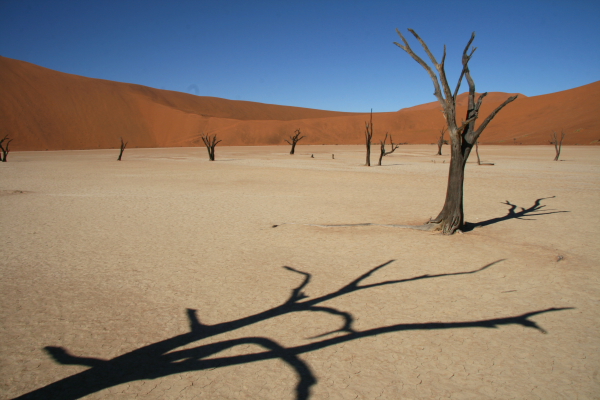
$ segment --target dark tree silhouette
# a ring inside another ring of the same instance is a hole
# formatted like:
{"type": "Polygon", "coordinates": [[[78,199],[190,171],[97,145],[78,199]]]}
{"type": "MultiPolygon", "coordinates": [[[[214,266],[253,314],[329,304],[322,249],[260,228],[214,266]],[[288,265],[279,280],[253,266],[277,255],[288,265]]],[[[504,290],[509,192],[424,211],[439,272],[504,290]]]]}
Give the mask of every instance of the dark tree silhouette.
{"type": "Polygon", "coordinates": [[[118,157],[118,161],[121,161],[123,153],[128,143],[123,141],[122,137],[120,138],[121,142],[120,149],[120,153],[118,157]]]}
{"type": "Polygon", "coordinates": [[[295,132],[295,134],[290,136],[289,139],[285,139],[286,142],[292,146],[290,153],[292,155],[296,154],[295,153],[295,148],[297,143],[302,139],[306,137],[307,136],[301,136],[301,132],[298,128],[295,132]]]}
{"type": "Polygon", "coordinates": [[[380,141],[380,155],[378,165],[381,166],[383,157],[393,153],[400,145],[398,144],[394,144],[393,141],[392,137],[390,134],[390,139],[391,151],[387,152],[385,147],[388,135],[387,132],[383,141],[380,141]]]}
{"type": "Polygon", "coordinates": [[[440,136],[438,139],[437,146],[438,144],[438,151],[436,155],[442,155],[442,147],[444,144],[448,144],[448,140],[444,140],[445,133],[447,129],[447,128],[445,125],[440,131],[440,136]]]}
{"type": "Polygon", "coordinates": [[[366,152],[366,166],[370,166],[371,165],[370,161],[371,149],[371,142],[373,135],[372,109],[371,108],[370,121],[371,122],[365,122],[366,130],[365,130],[366,152]]]}
{"type": "Polygon", "coordinates": [[[4,135],[6,136],[0,140],[0,148],[1,152],[0,157],[0,162],[7,162],[7,156],[10,151],[9,146],[13,139],[10,139],[8,135],[4,135]]]}
{"type": "Polygon", "coordinates": [[[554,131],[551,138],[550,144],[553,144],[555,147],[556,155],[554,159],[554,161],[558,161],[560,156],[560,154],[562,147],[562,143],[566,134],[562,129],[560,139],[558,137],[558,133],[554,131]]]}
{"type": "Polygon", "coordinates": [[[449,131],[451,148],[451,157],[446,197],[444,205],[438,216],[427,223],[431,230],[440,230],[445,234],[451,234],[463,227],[464,223],[463,200],[464,169],[473,146],[489,123],[503,107],[517,98],[517,95],[510,97],[499,106],[475,129],[475,125],[482,102],[487,93],[482,93],[476,101],[475,84],[469,70],[468,64],[476,48],[469,49],[475,37],[474,31],[463,52],[462,59],[463,68],[453,93],[447,80],[445,69],[446,46],[439,64],[425,43],[414,30],[408,29],[419,42],[427,54],[436,71],[413,51],[408,42],[398,29],[397,32],[404,44],[394,43],[406,52],[429,73],[435,89],[434,94],[441,104],[446,122],[449,131]],[[469,88],[468,107],[465,120],[457,124],[456,107],[456,99],[463,77],[467,80],[469,88]]]}
{"type": "Polygon", "coordinates": [[[291,291],[289,298],[278,306],[246,317],[213,325],[205,325],[198,318],[195,310],[188,309],[189,332],[147,345],[109,360],[72,355],[63,347],[45,346],[45,351],[59,364],[88,366],[88,369],[18,397],[18,399],[77,399],[123,383],[146,379],[155,379],[175,374],[214,369],[266,360],[280,359],[293,369],[298,377],[296,385],[296,399],[303,400],[310,398],[310,388],[318,382],[309,365],[301,359],[300,355],[355,340],[393,332],[469,328],[497,328],[501,326],[515,324],[535,329],[543,333],[548,333],[530,318],[543,313],[564,310],[569,308],[550,308],[509,317],[459,322],[436,322],[397,324],[373,328],[361,331],[354,328],[354,316],[350,313],[321,303],[358,291],[383,286],[420,280],[474,274],[484,270],[503,260],[498,260],[475,270],[460,272],[418,276],[411,278],[364,284],[364,280],[394,261],[390,260],[370,270],[336,291],[311,299],[303,292],[311,278],[311,274],[288,267],[283,267],[304,277],[301,284],[291,291]],[[191,343],[294,312],[322,312],[341,319],[342,323],[339,329],[321,334],[309,343],[287,348],[267,337],[244,337],[204,344],[190,348],[191,343]],[[216,357],[218,353],[236,346],[252,344],[264,349],[256,353],[216,357]],[[322,338],[334,333],[338,334],[328,338],[322,338]]]}
{"type": "Polygon", "coordinates": [[[202,134],[202,136],[201,137],[207,149],[209,157],[209,161],[214,161],[215,159],[215,148],[217,144],[221,142],[221,140],[217,140],[217,136],[216,134],[211,137],[207,134],[207,135],[202,134]]]}

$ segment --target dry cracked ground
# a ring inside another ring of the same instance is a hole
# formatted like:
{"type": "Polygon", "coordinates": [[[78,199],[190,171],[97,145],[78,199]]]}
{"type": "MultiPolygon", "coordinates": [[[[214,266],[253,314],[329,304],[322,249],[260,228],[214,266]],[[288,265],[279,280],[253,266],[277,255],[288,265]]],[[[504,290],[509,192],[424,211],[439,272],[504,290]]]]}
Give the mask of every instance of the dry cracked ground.
{"type": "Polygon", "coordinates": [[[480,146],[482,160],[496,165],[467,164],[465,190],[466,233],[451,236],[387,226],[395,224],[419,224],[436,215],[443,203],[449,156],[435,156],[436,146],[404,146],[385,158],[382,166],[365,167],[363,146],[299,146],[291,157],[288,147],[216,147],[216,162],[209,162],[204,148],[127,149],[118,163],[118,150],[36,152],[12,152],[0,167],[1,252],[0,269],[0,398],[226,399],[595,399],[600,392],[599,233],[600,147],[566,147],[558,163],[550,146],[480,146]]]}

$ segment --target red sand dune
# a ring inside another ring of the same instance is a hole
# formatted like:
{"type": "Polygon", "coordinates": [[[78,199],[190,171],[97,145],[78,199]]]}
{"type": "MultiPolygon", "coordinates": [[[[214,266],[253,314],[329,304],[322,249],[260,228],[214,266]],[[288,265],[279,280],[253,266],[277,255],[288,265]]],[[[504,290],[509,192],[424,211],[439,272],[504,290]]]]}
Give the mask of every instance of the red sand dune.
{"type": "MultiPolygon", "coordinates": [[[[359,144],[363,142],[364,123],[369,114],[337,112],[197,96],[136,85],[83,77],[59,72],[21,61],[0,57],[0,125],[2,134],[9,134],[14,140],[11,146],[13,150],[43,150],[117,148],[121,136],[132,147],[156,147],[199,146],[201,132],[217,134],[223,145],[271,145],[284,144],[284,140],[298,128],[307,136],[301,144],[359,144]]],[[[522,95],[502,111],[488,127],[481,138],[481,143],[498,144],[548,144],[552,130],[568,132],[564,144],[598,144],[600,140],[600,81],[582,87],[541,96],[527,97],[522,95]]],[[[393,112],[374,113],[375,140],[380,140],[387,131],[397,143],[434,143],[444,122],[437,101],[393,112]]],[[[505,93],[490,93],[483,102],[481,115],[485,116],[510,95],[505,93]]],[[[457,100],[459,115],[465,113],[465,97],[463,93],[457,100]]]]}

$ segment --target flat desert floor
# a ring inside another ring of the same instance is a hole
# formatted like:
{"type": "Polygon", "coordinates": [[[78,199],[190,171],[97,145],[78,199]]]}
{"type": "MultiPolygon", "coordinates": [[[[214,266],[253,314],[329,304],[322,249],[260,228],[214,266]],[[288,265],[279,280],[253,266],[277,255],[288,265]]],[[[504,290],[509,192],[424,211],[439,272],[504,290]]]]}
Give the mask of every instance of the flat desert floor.
{"type": "MultiPolygon", "coordinates": [[[[481,146],[482,160],[496,165],[478,166],[472,153],[465,179],[466,232],[449,236],[385,225],[422,223],[439,213],[444,199],[449,156],[435,156],[436,146],[406,145],[384,159],[383,166],[364,167],[364,146],[300,146],[292,157],[288,147],[216,147],[216,162],[209,162],[205,148],[126,149],[122,162],[115,161],[119,150],[14,152],[0,166],[1,251],[0,266],[0,398],[48,398],[182,399],[597,399],[600,392],[600,147],[566,146],[558,163],[551,146],[481,146]]],[[[377,162],[378,148],[373,146],[373,164],[377,162]]]]}

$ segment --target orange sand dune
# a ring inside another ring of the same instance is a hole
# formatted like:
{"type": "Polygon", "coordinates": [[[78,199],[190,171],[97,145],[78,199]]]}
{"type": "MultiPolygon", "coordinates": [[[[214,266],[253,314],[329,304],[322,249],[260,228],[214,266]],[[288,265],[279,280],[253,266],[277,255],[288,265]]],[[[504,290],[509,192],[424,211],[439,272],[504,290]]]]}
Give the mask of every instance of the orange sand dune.
{"type": "MultiPolygon", "coordinates": [[[[364,123],[369,114],[337,112],[197,96],[136,85],[89,78],[58,72],[21,61],[0,57],[0,86],[2,90],[0,101],[0,127],[13,138],[12,150],[43,150],[116,148],[120,137],[129,142],[129,147],[154,147],[199,146],[201,132],[217,134],[223,145],[270,145],[283,144],[286,137],[299,128],[307,136],[302,144],[357,144],[363,141],[364,123]]],[[[504,109],[488,127],[480,142],[494,144],[547,144],[552,131],[564,129],[568,133],[565,144],[596,144],[600,138],[600,81],[585,86],[561,92],[535,97],[522,96],[504,109]]],[[[374,114],[375,140],[381,139],[386,132],[392,134],[395,142],[410,143],[434,143],[444,122],[438,103],[434,102],[398,111],[374,114]]],[[[510,94],[490,93],[484,101],[481,115],[486,115],[510,94]]],[[[463,93],[457,100],[459,115],[464,114],[466,97],[463,93]]]]}

